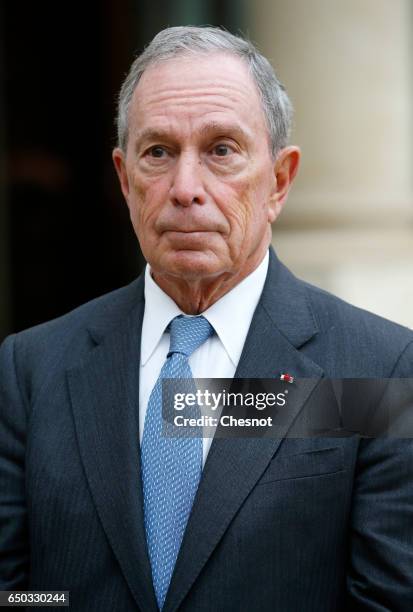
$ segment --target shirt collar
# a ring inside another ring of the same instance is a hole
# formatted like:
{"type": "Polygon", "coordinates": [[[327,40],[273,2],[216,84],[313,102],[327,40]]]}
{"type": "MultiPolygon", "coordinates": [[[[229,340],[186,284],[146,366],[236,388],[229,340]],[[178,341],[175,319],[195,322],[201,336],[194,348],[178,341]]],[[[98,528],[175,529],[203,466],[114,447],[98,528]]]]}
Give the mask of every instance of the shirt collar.
{"type": "Polygon", "coordinates": [[[152,277],[148,263],[145,270],[145,307],[142,328],[141,351],[141,364],[145,365],[155,349],[171,320],[180,314],[184,314],[177,305],[156,283],[152,277]]]}
{"type": "Polygon", "coordinates": [[[206,310],[203,315],[213,326],[234,366],[237,367],[247,335],[253,316],[264,286],[268,268],[269,256],[268,251],[257,268],[240,283],[206,310]]]}
{"type": "MultiPolygon", "coordinates": [[[[206,310],[202,314],[212,325],[234,366],[238,364],[255,309],[261,296],[268,269],[269,256],[268,251],[257,268],[240,283],[206,310]]],[[[145,271],[145,309],[142,329],[141,352],[141,364],[144,366],[154,351],[171,320],[179,315],[184,314],[178,306],[156,283],[150,274],[150,266],[147,264],[145,271]]]]}

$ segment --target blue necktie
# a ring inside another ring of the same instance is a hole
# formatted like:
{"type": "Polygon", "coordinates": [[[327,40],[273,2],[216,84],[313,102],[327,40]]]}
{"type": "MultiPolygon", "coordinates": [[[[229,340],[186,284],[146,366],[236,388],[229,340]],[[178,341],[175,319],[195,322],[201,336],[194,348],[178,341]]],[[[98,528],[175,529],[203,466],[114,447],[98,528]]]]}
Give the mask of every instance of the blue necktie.
{"type": "Polygon", "coordinates": [[[193,379],[188,359],[192,353],[213,334],[213,328],[203,316],[191,317],[181,315],[172,320],[170,327],[170,348],[165,362],[150,396],[145,420],[141,451],[142,481],[143,489],[145,528],[154,587],[159,607],[162,609],[189,516],[200,479],[202,467],[202,437],[166,437],[162,435],[162,380],[174,378],[193,379]]]}

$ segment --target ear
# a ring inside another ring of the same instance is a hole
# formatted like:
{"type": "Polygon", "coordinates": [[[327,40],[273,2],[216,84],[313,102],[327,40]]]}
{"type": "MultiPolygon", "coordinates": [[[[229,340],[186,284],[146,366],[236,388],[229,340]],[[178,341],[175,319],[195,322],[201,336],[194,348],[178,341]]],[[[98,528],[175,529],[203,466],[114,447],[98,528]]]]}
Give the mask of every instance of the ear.
{"type": "Polygon", "coordinates": [[[112,157],[113,161],[119,180],[122,192],[127,202],[129,197],[129,180],[127,174],[125,160],[125,155],[121,148],[115,148],[112,153],[112,157]]]}
{"type": "Polygon", "coordinates": [[[293,146],[289,146],[280,150],[275,161],[274,168],[274,174],[275,180],[274,189],[270,200],[268,221],[273,224],[281,212],[285,203],[292,183],[297,173],[301,156],[300,148],[293,146]]]}

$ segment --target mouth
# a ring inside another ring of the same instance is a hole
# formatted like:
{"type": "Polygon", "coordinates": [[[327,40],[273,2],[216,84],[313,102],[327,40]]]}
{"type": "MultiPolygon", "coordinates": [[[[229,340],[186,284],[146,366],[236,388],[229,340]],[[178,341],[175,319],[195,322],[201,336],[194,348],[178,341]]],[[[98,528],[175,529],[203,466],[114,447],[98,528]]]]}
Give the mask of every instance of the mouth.
{"type": "Polygon", "coordinates": [[[172,228],[170,229],[164,230],[164,233],[185,234],[198,234],[211,233],[215,233],[216,230],[198,229],[199,228],[189,229],[176,228],[172,228]]]}
{"type": "Polygon", "coordinates": [[[175,248],[183,248],[187,249],[201,246],[211,239],[211,237],[217,233],[216,231],[208,230],[201,230],[195,229],[190,231],[186,230],[166,230],[164,233],[175,248]]]}

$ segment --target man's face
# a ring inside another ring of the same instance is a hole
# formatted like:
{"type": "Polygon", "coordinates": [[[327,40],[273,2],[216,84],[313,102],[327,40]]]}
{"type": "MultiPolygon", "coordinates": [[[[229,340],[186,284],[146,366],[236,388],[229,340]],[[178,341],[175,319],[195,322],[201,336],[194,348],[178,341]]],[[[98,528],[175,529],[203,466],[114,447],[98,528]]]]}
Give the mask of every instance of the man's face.
{"type": "Polygon", "coordinates": [[[126,155],[116,148],[114,159],[135,231],[145,258],[150,264],[155,276],[177,277],[185,280],[227,278],[243,273],[258,254],[258,264],[270,241],[270,226],[279,212],[281,196],[278,192],[274,160],[271,155],[268,133],[258,92],[243,62],[234,56],[217,53],[210,55],[183,56],[152,66],[144,72],[131,101],[129,116],[129,136],[126,155]]]}

